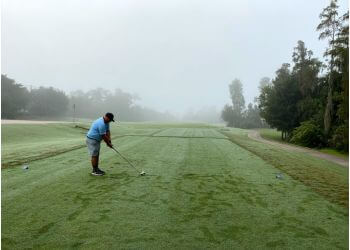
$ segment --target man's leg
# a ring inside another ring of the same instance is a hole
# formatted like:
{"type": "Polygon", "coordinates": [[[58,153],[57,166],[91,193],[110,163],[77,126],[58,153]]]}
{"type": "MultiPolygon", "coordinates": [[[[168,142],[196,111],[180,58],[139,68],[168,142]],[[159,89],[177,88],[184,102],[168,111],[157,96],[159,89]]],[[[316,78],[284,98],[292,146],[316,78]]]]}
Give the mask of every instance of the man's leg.
{"type": "Polygon", "coordinates": [[[91,139],[87,139],[87,144],[89,152],[91,156],[91,163],[93,170],[91,174],[94,175],[103,175],[106,173],[98,168],[99,162],[100,143],[96,141],[91,139]]]}
{"type": "Polygon", "coordinates": [[[99,159],[99,155],[95,156],[92,156],[91,158],[91,162],[93,169],[97,169],[98,167],[99,159]]]}
{"type": "Polygon", "coordinates": [[[98,164],[99,166],[99,155],[95,156],[92,156],[91,158],[91,162],[93,169],[93,173],[98,173],[99,175],[103,175],[106,173],[103,170],[99,169],[98,164]]]}

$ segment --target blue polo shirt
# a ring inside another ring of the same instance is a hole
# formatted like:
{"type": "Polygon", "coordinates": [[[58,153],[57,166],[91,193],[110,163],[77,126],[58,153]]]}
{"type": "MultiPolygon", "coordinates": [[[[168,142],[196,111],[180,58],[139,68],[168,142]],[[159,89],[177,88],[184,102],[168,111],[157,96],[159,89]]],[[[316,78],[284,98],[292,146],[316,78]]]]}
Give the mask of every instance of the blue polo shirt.
{"type": "Polygon", "coordinates": [[[102,140],[102,135],[106,134],[109,129],[109,124],[104,122],[103,116],[93,122],[87,134],[87,137],[95,140],[100,141],[102,140]]]}

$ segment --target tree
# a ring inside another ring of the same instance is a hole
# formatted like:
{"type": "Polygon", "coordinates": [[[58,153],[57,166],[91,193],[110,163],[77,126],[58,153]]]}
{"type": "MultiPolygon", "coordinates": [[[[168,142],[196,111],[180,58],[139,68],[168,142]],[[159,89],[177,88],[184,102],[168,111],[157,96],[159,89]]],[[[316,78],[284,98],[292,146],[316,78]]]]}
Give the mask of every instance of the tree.
{"type": "Polygon", "coordinates": [[[245,107],[245,102],[243,94],[243,86],[240,80],[235,78],[229,86],[229,90],[231,98],[232,104],[232,112],[233,110],[232,116],[233,122],[232,120],[232,125],[235,127],[240,127],[242,123],[243,115],[243,111],[245,107]]]}
{"type": "Polygon", "coordinates": [[[259,90],[260,90],[267,86],[271,85],[271,79],[268,77],[263,77],[259,82],[259,88],[258,86],[259,90]]]}
{"type": "Polygon", "coordinates": [[[67,96],[63,91],[56,89],[52,87],[41,87],[37,89],[34,89],[30,92],[31,98],[28,109],[30,115],[38,116],[51,117],[56,117],[60,116],[65,115],[68,109],[68,105],[69,101],[67,96]]]}
{"type": "Polygon", "coordinates": [[[329,45],[324,55],[326,57],[327,65],[323,65],[317,58],[313,58],[313,52],[307,49],[303,41],[298,41],[293,53],[293,68],[291,73],[288,64],[284,64],[276,73],[276,77],[270,86],[267,80],[260,83],[260,94],[258,99],[259,103],[260,115],[265,119],[267,123],[281,131],[282,131],[282,138],[290,137],[293,132],[293,142],[302,142],[306,145],[325,145],[348,151],[348,133],[349,111],[348,107],[349,103],[349,47],[348,43],[349,39],[349,23],[348,25],[349,11],[340,17],[338,17],[337,7],[337,0],[331,0],[330,5],[324,8],[320,16],[321,21],[317,28],[320,32],[319,39],[327,39],[329,45]],[[321,68],[327,66],[327,71],[325,75],[320,75],[321,68]],[[323,134],[319,133],[323,130],[323,134]]]}
{"type": "Polygon", "coordinates": [[[293,55],[293,59],[294,65],[292,73],[294,74],[296,79],[298,83],[299,89],[303,97],[310,96],[314,90],[318,82],[318,75],[320,71],[322,64],[317,58],[312,58],[313,52],[305,47],[305,43],[303,41],[299,40],[297,45],[294,49],[293,55]]]}
{"type": "Polygon", "coordinates": [[[259,128],[263,127],[263,124],[260,116],[260,112],[258,106],[251,103],[249,103],[247,108],[244,113],[243,126],[241,127],[249,129],[255,128],[259,128]]]}
{"type": "Polygon", "coordinates": [[[343,121],[348,121],[349,115],[349,108],[348,110],[349,104],[349,63],[349,26],[348,22],[349,18],[349,11],[341,17],[341,29],[335,42],[335,48],[334,59],[335,67],[337,68],[340,75],[341,95],[341,102],[339,106],[338,112],[337,114],[339,118],[345,120],[343,121]]]}
{"type": "Polygon", "coordinates": [[[238,79],[236,79],[232,81],[233,82],[229,85],[229,89],[234,111],[237,111],[237,113],[242,113],[243,110],[245,106],[245,102],[243,94],[243,86],[240,80],[238,79]]]}
{"type": "Polygon", "coordinates": [[[265,119],[268,124],[282,132],[282,139],[286,139],[290,137],[292,130],[299,125],[298,113],[297,104],[301,97],[298,87],[294,78],[289,69],[290,65],[286,63],[282,65],[280,69],[276,71],[276,78],[272,81],[272,85],[268,85],[262,88],[260,95],[258,99],[260,112],[261,117],[265,119]]]}
{"type": "Polygon", "coordinates": [[[308,120],[313,118],[319,111],[320,101],[320,97],[318,92],[319,79],[318,75],[320,71],[322,64],[317,58],[312,58],[313,52],[307,49],[304,42],[299,40],[296,47],[294,48],[293,57],[292,55],[294,64],[292,72],[301,94],[302,98],[297,104],[298,108],[299,118],[300,122],[308,120]]]}
{"type": "Polygon", "coordinates": [[[324,116],[324,129],[325,135],[328,135],[332,124],[333,102],[333,92],[334,70],[335,65],[334,60],[334,48],[336,36],[340,29],[340,23],[338,19],[338,15],[337,8],[338,10],[337,0],[331,0],[330,5],[323,9],[320,15],[321,23],[317,27],[317,31],[320,31],[319,39],[324,40],[322,39],[327,39],[329,43],[330,47],[326,50],[325,55],[326,57],[330,57],[329,72],[328,81],[328,88],[327,103],[324,116]]]}
{"type": "Polygon", "coordinates": [[[26,112],[26,107],[29,101],[29,93],[27,89],[22,85],[16,83],[14,79],[9,78],[5,75],[1,75],[1,103],[2,107],[1,114],[3,118],[16,118],[22,113],[26,112]]]}
{"type": "Polygon", "coordinates": [[[112,91],[100,88],[93,89],[86,92],[79,90],[70,93],[70,107],[73,107],[74,103],[76,106],[76,113],[77,117],[94,119],[99,116],[101,116],[107,112],[112,112],[116,115],[116,119],[123,121],[153,121],[176,120],[171,114],[158,112],[154,110],[136,105],[134,101],[140,98],[124,91],[120,89],[116,89],[112,91]]]}
{"type": "Polygon", "coordinates": [[[104,105],[105,109],[110,109],[110,108],[118,110],[118,113],[119,119],[124,120],[130,120],[131,116],[131,108],[134,104],[134,102],[136,99],[136,97],[131,95],[130,93],[125,92],[120,89],[115,89],[114,93],[112,93],[110,97],[105,100],[104,105]]]}
{"type": "MultiPolygon", "coordinates": [[[[229,85],[229,89],[232,102],[232,105],[226,104],[223,109],[221,113],[221,117],[227,124],[227,126],[241,128],[258,128],[263,127],[263,123],[259,113],[260,113],[258,106],[251,103],[248,104],[248,108],[245,110],[245,102],[243,94],[243,86],[240,80],[236,79],[229,85]]],[[[269,78],[265,77],[260,82],[260,88],[271,86],[269,78]]]]}
{"type": "Polygon", "coordinates": [[[340,150],[348,151],[349,143],[349,83],[349,44],[348,46],[349,38],[349,26],[348,22],[349,18],[349,11],[339,18],[340,25],[341,27],[334,42],[334,68],[335,72],[334,83],[334,106],[337,110],[335,116],[333,116],[334,121],[333,124],[332,135],[330,139],[330,146],[334,147],[340,150]]]}
{"type": "Polygon", "coordinates": [[[233,127],[233,119],[234,121],[233,109],[231,105],[226,104],[223,109],[221,114],[221,118],[227,123],[227,126],[232,127],[233,127]]]}

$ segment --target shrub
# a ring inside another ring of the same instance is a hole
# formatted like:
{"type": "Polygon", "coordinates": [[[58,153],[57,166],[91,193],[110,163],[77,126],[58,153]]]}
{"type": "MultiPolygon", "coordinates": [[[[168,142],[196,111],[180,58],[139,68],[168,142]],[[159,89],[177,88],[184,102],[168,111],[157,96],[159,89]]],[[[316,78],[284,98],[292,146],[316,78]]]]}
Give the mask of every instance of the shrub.
{"type": "Polygon", "coordinates": [[[323,134],[321,128],[312,121],[305,121],[307,122],[302,122],[300,126],[294,129],[290,142],[300,145],[310,147],[318,147],[322,146],[323,142],[323,134]]]}
{"type": "Polygon", "coordinates": [[[333,135],[330,141],[331,146],[337,149],[338,150],[348,152],[349,143],[348,126],[346,125],[342,125],[338,127],[337,127],[333,134],[333,135]]]}

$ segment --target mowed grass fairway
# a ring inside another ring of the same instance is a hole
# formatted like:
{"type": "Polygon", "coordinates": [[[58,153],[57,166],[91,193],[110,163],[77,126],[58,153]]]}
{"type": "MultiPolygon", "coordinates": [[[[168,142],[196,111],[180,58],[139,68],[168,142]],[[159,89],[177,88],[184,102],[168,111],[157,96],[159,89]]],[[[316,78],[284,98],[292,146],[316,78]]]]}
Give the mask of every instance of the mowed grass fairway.
{"type": "Polygon", "coordinates": [[[142,177],[114,152],[103,145],[101,150],[100,167],[108,173],[102,177],[91,176],[90,160],[85,146],[85,129],[64,124],[36,125],[2,125],[2,249],[9,249],[207,249],[348,249],[348,169],[328,162],[297,153],[288,153],[249,139],[244,130],[222,128],[197,124],[170,124],[124,123],[111,126],[114,144],[118,150],[139,168],[145,170],[147,175],[142,177]],[[23,170],[21,165],[29,161],[29,170],[23,170]],[[275,178],[277,173],[282,173],[282,179],[275,178]],[[328,182],[327,176],[333,177],[328,182]]]}

